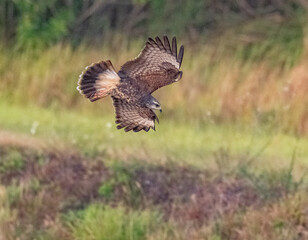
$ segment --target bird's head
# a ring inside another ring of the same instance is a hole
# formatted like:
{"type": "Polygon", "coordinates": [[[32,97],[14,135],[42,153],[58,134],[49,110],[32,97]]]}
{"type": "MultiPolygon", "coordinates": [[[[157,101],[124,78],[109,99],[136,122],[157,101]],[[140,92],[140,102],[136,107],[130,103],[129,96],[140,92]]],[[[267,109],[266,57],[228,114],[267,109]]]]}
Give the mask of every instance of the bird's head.
{"type": "Polygon", "coordinates": [[[150,98],[146,103],[145,105],[147,105],[145,106],[153,110],[160,110],[158,111],[162,112],[162,109],[160,103],[154,98],[150,98]]]}

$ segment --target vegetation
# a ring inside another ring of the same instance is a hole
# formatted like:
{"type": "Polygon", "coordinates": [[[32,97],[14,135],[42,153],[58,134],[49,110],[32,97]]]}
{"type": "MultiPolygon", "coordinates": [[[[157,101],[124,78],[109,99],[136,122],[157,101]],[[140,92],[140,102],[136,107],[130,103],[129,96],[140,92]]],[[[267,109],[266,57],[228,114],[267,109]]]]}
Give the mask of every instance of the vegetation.
{"type": "Polygon", "coordinates": [[[75,225],[77,226],[72,226],[75,239],[79,239],[81,240],[86,239],[119,240],[134,239],[139,240],[146,239],[147,234],[154,227],[150,225],[157,224],[159,219],[155,214],[148,211],[140,212],[127,212],[126,208],[120,207],[115,208],[107,207],[103,207],[100,205],[91,205],[86,209],[82,215],[81,220],[75,225]]]}
{"type": "MultiPolygon", "coordinates": [[[[187,36],[193,40],[199,35],[208,34],[213,29],[238,26],[241,22],[259,18],[277,22],[288,21],[295,18],[297,22],[308,7],[304,1],[296,0],[280,1],[275,0],[258,1],[244,0],[237,2],[228,2],[221,0],[192,1],[184,0],[180,1],[174,0],[128,0],[124,1],[118,0],[111,1],[91,0],[77,0],[73,1],[57,0],[42,2],[15,0],[3,0],[0,5],[1,25],[0,37],[7,41],[14,41],[18,48],[32,48],[45,47],[63,39],[69,39],[75,43],[86,39],[92,41],[109,40],[108,35],[112,35],[116,32],[124,32],[126,38],[161,34],[166,33],[187,36]]],[[[287,40],[280,37],[281,42],[287,40]]]]}
{"type": "Polygon", "coordinates": [[[308,239],[308,182],[307,178],[308,144],[308,70],[307,3],[301,0],[225,1],[130,0],[126,1],[77,0],[73,1],[59,0],[45,1],[3,0],[0,4],[0,221],[0,239],[41,240],[101,240],[105,239],[134,240],[208,239],[212,240],[265,239],[308,239]],[[91,103],[80,96],[76,89],[77,78],[85,66],[103,59],[111,59],[117,70],[125,62],[138,54],[148,36],[176,35],[179,44],[184,44],[183,79],[178,83],[155,92],[164,109],[156,132],[127,133],[115,129],[113,108],[110,99],[91,103]]]}
{"type": "Polygon", "coordinates": [[[0,174],[1,182],[4,186],[1,194],[1,234],[8,239],[154,239],[185,239],[191,235],[194,239],[227,239],[250,238],[256,234],[264,239],[279,238],[294,238],[307,235],[306,225],[307,221],[306,209],[307,205],[307,184],[306,173],[301,173],[292,163],[279,169],[267,169],[260,167],[258,162],[239,162],[226,155],[217,159],[217,165],[201,170],[186,164],[170,163],[163,164],[156,162],[152,163],[133,161],[126,163],[121,160],[104,165],[103,156],[90,159],[73,152],[53,149],[47,149],[29,138],[33,145],[22,146],[16,142],[2,144],[2,157],[9,158],[12,151],[18,151],[26,163],[22,171],[14,168],[0,174]],[[106,186],[112,186],[106,195],[106,186]],[[224,160],[230,164],[219,165],[224,160]]]}

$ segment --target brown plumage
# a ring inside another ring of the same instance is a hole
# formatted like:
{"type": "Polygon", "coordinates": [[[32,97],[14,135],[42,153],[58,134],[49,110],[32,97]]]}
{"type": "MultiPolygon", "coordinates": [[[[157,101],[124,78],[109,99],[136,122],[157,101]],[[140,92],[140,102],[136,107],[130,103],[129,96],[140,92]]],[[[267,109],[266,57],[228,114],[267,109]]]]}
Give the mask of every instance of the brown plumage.
{"type": "Polygon", "coordinates": [[[183,59],[184,47],[180,47],[179,54],[177,51],[177,45],[175,37],[172,40],[172,47],[166,36],[163,36],[163,43],[158,36],[155,39],[149,38],[144,48],[138,57],[124,64],[118,73],[117,73],[109,60],[90,65],[86,69],[81,75],[79,79],[77,88],[81,94],[90,99],[90,101],[95,101],[108,95],[112,97],[116,115],[116,121],[118,129],[124,128],[125,132],[132,130],[136,132],[143,130],[147,131],[151,128],[155,130],[155,119],[158,123],[158,119],[153,110],[161,110],[160,104],[151,94],[157,89],[177,81],[181,79],[183,72],[179,70],[183,59]]]}

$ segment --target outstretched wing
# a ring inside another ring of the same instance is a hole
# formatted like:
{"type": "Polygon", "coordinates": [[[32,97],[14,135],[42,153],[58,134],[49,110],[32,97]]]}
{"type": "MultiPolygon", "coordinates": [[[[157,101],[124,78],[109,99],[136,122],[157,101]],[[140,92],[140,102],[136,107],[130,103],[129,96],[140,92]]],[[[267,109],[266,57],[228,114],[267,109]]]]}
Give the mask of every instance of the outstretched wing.
{"type": "Polygon", "coordinates": [[[117,98],[113,97],[113,103],[115,108],[116,116],[116,123],[118,124],[117,128],[119,129],[124,128],[125,132],[132,130],[136,132],[143,130],[147,131],[151,128],[155,130],[155,121],[156,119],[158,123],[158,119],[156,115],[151,109],[138,106],[138,105],[131,104],[124,100],[117,98]]]}
{"type": "MultiPolygon", "coordinates": [[[[150,93],[161,87],[169,84],[173,82],[178,75],[182,61],[185,47],[181,46],[178,55],[177,50],[177,44],[175,36],[172,40],[172,48],[168,39],[165,35],[162,42],[159,37],[154,38],[156,39],[149,38],[144,48],[141,52],[138,57],[124,64],[119,72],[119,75],[126,76],[137,80],[139,84],[143,84],[143,89],[150,93]]],[[[182,75],[182,72],[179,73],[182,75]]]]}

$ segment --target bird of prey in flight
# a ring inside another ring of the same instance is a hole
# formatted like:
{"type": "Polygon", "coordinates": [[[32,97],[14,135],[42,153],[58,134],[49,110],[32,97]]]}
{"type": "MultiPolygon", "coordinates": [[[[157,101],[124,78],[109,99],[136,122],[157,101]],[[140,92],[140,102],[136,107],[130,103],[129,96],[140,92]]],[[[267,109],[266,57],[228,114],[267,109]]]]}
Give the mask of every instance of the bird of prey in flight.
{"type": "Polygon", "coordinates": [[[155,119],[158,123],[158,118],[153,110],[162,110],[159,102],[151,94],[157,89],[180,80],[183,73],[179,70],[183,59],[184,49],[182,45],[178,53],[177,48],[177,42],[175,36],[172,40],[171,46],[168,39],[165,35],[162,41],[158,36],[155,39],[149,38],[144,48],[136,58],[125,63],[117,73],[110,60],[95,63],[87,67],[85,71],[80,75],[77,90],[92,102],[107,96],[111,96],[115,110],[116,116],[116,122],[118,129],[124,128],[126,132],[132,130],[136,132],[143,130],[147,131],[151,128],[155,130],[155,119]]]}

